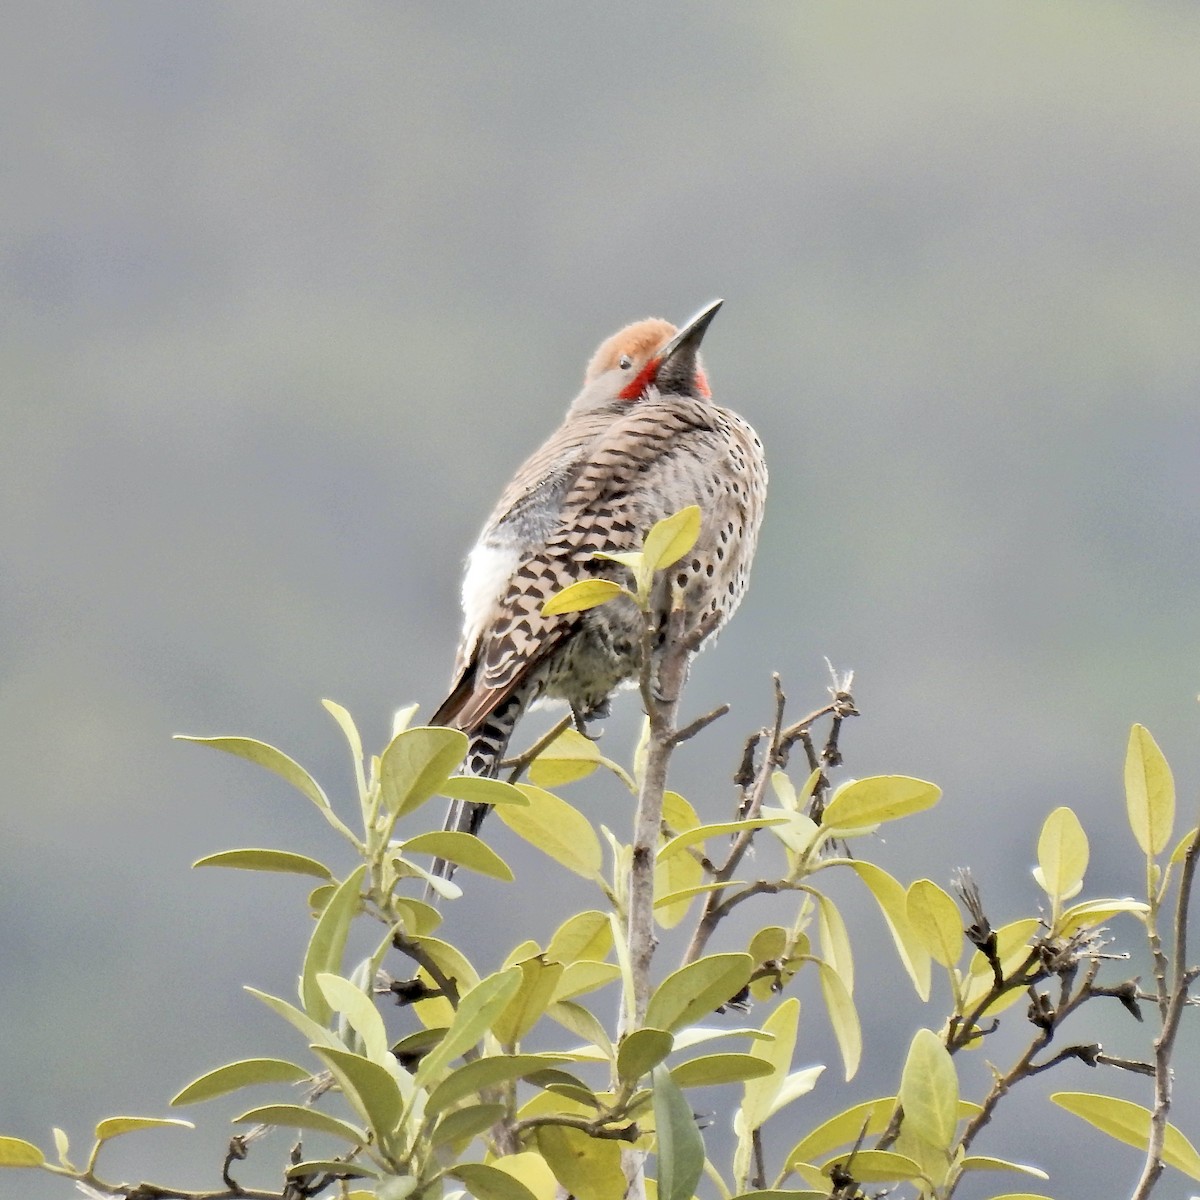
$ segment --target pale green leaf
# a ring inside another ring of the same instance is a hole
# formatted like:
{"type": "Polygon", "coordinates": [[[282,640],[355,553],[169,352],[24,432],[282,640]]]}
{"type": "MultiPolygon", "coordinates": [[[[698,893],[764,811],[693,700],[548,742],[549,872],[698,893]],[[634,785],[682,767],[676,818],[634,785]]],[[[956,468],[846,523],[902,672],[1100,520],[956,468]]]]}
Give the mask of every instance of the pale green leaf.
{"type": "Polygon", "coordinates": [[[444,1073],[452,1061],[479,1041],[516,993],[522,982],[522,972],[516,968],[509,968],[484,978],[462,997],[454,1018],[438,1046],[420,1062],[415,1077],[416,1087],[426,1086],[444,1073]]]}
{"type": "Polygon", "coordinates": [[[234,1123],[258,1124],[308,1130],[333,1135],[357,1145],[366,1144],[368,1137],[367,1133],[353,1125],[319,1109],[304,1105],[276,1104],[251,1109],[234,1118],[234,1123]]]}
{"type": "Polygon", "coordinates": [[[179,1106],[211,1099],[248,1086],[266,1083],[296,1084],[310,1078],[310,1072],[288,1061],[271,1058],[254,1058],[236,1061],[208,1072],[185,1087],[170,1101],[171,1106],[179,1106]]]}
{"type": "Polygon", "coordinates": [[[397,1080],[384,1066],[346,1050],[315,1044],[312,1048],[330,1070],[349,1104],[374,1132],[378,1140],[387,1145],[401,1121],[404,1105],[403,1097],[397,1080]]]}
{"type": "Polygon", "coordinates": [[[642,550],[646,571],[653,572],[661,570],[672,565],[691,551],[701,533],[702,515],[699,506],[690,505],[654,524],[646,535],[642,550]]]}
{"type": "Polygon", "coordinates": [[[1063,912],[1057,927],[1057,933],[1066,938],[1081,929],[1092,928],[1105,924],[1114,916],[1124,914],[1143,916],[1150,911],[1150,906],[1143,902],[1124,897],[1124,899],[1105,899],[1088,901],[1072,906],[1063,912]]]}
{"type": "Polygon", "coordinates": [[[792,1072],[787,1075],[772,1105],[768,1116],[774,1115],[795,1100],[811,1092],[825,1068],[822,1064],[792,1072]]]}
{"type": "Polygon", "coordinates": [[[657,852],[657,857],[660,861],[670,857],[686,848],[703,842],[715,836],[729,837],[745,830],[753,830],[769,826],[787,824],[788,817],[773,816],[734,821],[720,822],[698,826],[684,831],[667,841],[657,852]]]}
{"type": "Polygon", "coordinates": [[[496,1169],[509,1174],[522,1183],[532,1191],[538,1200],[556,1200],[558,1185],[549,1166],[541,1155],[535,1151],[524,1151],[514,1154],[509,1154],[493,1161],[496,1169]]]}
{"type": "Polygon", "coordinates": [[[175,739],[215,748],[257,764],[271,771],[290,784],[323,810],[329,810],[330,804],[324,792],[308,772],[290,757],[269,744],[251,738],[227,736],[213,737],[202,737],[187,735],[175,735],[175,739]]]}
{"type": "Polygon", "coordinates": [[[958,1082],[952,1058],[941,1040],[929,1029],[919,1029],[913,1038],[903,1070],[898,1099],[904,1110],[904,1127],[906,1131],[942,1151],[949,1151],[954,1142],[957,1119],[959,1094],[958,1082]]]}
{"type": "Polygon", "coordinates": [[[861,1029],[852,997],[837,973],[829,964],[818,960],[819,976],[822,993],[843,1061],[846,1081],[850,1080],[856,1072],[861,1058],[862,1044],[861,1029]]]}
{"type": "Polygon", "coordinates": [[[69,1140],[65,1131],[55,1126],[52,1131],[58,1157],[61,1165],[72,1171],[76,1170],[69,1160],[69,1140]]]}
{"type": "Polygon", "coordinates": [[[739,880],[730,880],[725,882],[703,884],[656,896],[653,907],[655,911],[692,898],[699,895],[734,887],[745,886],[745,881],[739,880]]]}
{"type": "Polygon", "coordinates": [[[547,1015],[578,1037],[596,1048],[597,1055],[610,1062],[615,1061],[615,1050],[602,1023],[590,1010],[579,1004],[569,1000],[553,1002],[547,1009],[547,1015]]]}
{"type": "Polygon", "coordinates": [[[564,969],[553,993],[553,1002],[567,1000],[608,985],[620,977],[620,968],[615,964],[582,960],[572,963],[564,969]]]}
{"type": "Polygon", "coordinates": [[[512,998],[491,1023],[491,1029],[502,1045],[513,1046],[522,1040],[541,1017],[552,1000],[564,971],[562,963],[548,961],[540,954],[520,962],[516,967],[520,972],[520,983],[512,998]]]}
{"type": "Polygon", "coordinates": [[[466,832],[441,830],[418,835],[406,841],[403,846],[403,854],[428,853],[483,875],[509,882],[515,879],[511,869],[500,856],[478,837],[466,832]]]}
{"type": "Polygon", "coordinates": [[[708,956],[691,963],[670,975],[660,984],[651,997],[646,1012],[645,1025],[672,1031],[691,1024],[725,1003],[745,987],[754,968],[754,962],[748,954],[729,953],[708,956]]]}
{"type": "Polygon", "coordinates": [[[101,1142],[129,1133],[152,1129],[167,1128],[180,1128],[191,1129],[196,1128],[192,1122],[179,1119],[139,1117],[121,1117],[103,1119],[95,1126],[95,1139],[101,1142]]]}
{"type": "Polygon", "coordinates": [[[672,1049],[674,1040],[669,1032],[657,1028],[644,1027],[633,1031],[621,1039],[618,1045],[617,1064],[618,1076],[624,1082],[633,1084],[664,1060],[672,1049]]]}
{"type": "Polygon", "coordinates": [[[517,1178],[495,1166],[482,1163],[462,1163],[451,1169],[448,1174],[458,1179],[468,1187],[471,1196],[479,1200],[539,1200],[536,1194],[517,1178]]]}
{"type": "Polygon", "coordinates": [[[321,1026],[328,1025],[333,1011],[327,1002],[317,982],[317,975],[322,972],[339,973],[350,923],[358,912],[361,904],[360,891],[367,867],[363,863],[339,885],[319,916],[310,939],[303,965],[300,983],[300,996],[305,1012],[321,1026]]]}
{"type": "Polygon", "coordinates": [[[613,1140],[591,1138],[584,1130],[562,1126],[542,1125],[537,1128],[535,1136],[537,1147],[559,1181],[576,1200],[611,1200],[625,1195],[626,1185],[621,1166],[620,1144],[613,1140]]]}
{"type": "Polygon", "coordinates": [[[666,1067],[660,1064],[652,1073],[652,1087],[656,1142],[658,1200],[691,1200],[703,1172],[705,1157],[704,1143],[690,1104],[666,1067]]]}
{"type": "Polygon", "coordinates": [[[607,914],[594,910],[588,910],[573,915],[563,922],[551,937],[546,949],[548,959],[568,964],[581,960],[603,961],[613,945],[612,929],[607,914]]]}
{"type": "Polygon", "coordinates": [[[1133,834],[1143,852],[1149,857],[1156,856],[1165,848],[1171,837],[1175,810],[1175,789],[1171,769],[1154,739],[1145,727],[1135,723],[1131,729],[1124,768],[1127,814],[1133,834]]]}
{"type": "Polygon", "coordinates": [[[542,605],[542,615],[547,616],[571,613],[586,610],[606,603],[619,596],[628,594],[625,589],[615,582],[603,579],[584,579],[571,584],[555,594],[542,605]]]}
{"type": "Polygon", "coordinates": [[[654,912],[656,920],[664,928],[673,928],[681,922],[687,914],[695,889],[705,887],[706,873],[698,858],[690,854],[682,853],[656,860],[654,872],[654,912]]]}
{"type": "Polygon", "coordinates": [[[341,1046],[339,1040],[326,1026],[319,1024],[301,1010],[281,999],[247,986],[245,990],[260,1000],[297,1029],[311,1043],[317,1043],[335,1047],[341,1046]]]}
{"type": "Polygon", "coordinates": [[[466,735],[455,729],[439,727],[416,727],[403,731],[393,738],[381,756],[379,774],[381,796],[388,811],[395,817],[401,817],[414,810],[440,792],[467,752],[468,742],[466,735]]]}
{"type": "Polygon", "coordinates": [[[484,1090],[515,1079],[528,1077],[541,1071],[554,1068],[560,1063],[568,1060],[570,1056],[559,1054],[515,1054],[475,1059],[452,1071],[432,1089],[426,1104],[426,1115],[434,1115],[451,1107],[467,1097],[477,1096],[484,1090]]]}
{"type": "Polygon", "coordinates": [[[790,1170],[793,1163],[813,1161],[841,1146],[853,1144],[861,1134],[867,1137],[877,1136],[887,1128],[896,1104],[896,1097],[884,1097],[860,1103],[830,1118],[814,1129],[797,1143],[787,1155],[786,1162],[790,1170]]]}
{"type": "Polygon", "coordinates": [[[600,765],[601,755],[597,743],[569,725],[538,756],[529,766],[529,780],[536,785],[547,788],[582,779],[590,774],[600,765]]]}
{"type": "Polygon", "coordinates": [[[1174,865],[1182,864],[1191,845],[1196,839],[1200,830],[1193,828],[1179,840],[1168,861],[1174,865]]]}
{"type": "Polygon", "coordinates": [[[750,1056],[760,1059],[770,1069],[763,1078],[753,1080],[745,1085],[741,1108],[743,1128],[749,1131],[759,1129],[766,1121],[791,1065],[797,1037],[801,1002],[792,996],[779,1004],[763,1024],[763,1031],[771,1035],[771,1040],[757,1041],[750,1049],[750,1056]]]}
{"type": "Polygon", "coordinates": [[[364,753],[360,734],[349,711],[339,704],[329,699],[322,699],[322,705],[334,719],[343,733],[351,752],[359,797],[365,796],[367,788],[364,770],[364,753]]]}
{"type": "Polygon", "coordinates": [[[331,881],[333,876],[329,869],[316,860],[302,854],[286,851],[271,849],[246,848],[226,851],[208,855],[193,863],[194,867],[220,867],[304,875],[331,881]]]}
{"type": "Polygon", "coordinates": [[[553,794],[533,785],[521,784],[519,789],[529,802],[526,808],[498,808],[499,818],[519,836],[571,871],[588,879],[599,879],[603,861],[603,855],[599,840],[590,822],[570,804],[553,794]]]}
{"type": "Polygon", "coordinates": [[[44,1153],[35,1145],[17,1137],[0,1136],[0,1168],[22,1168],[41,1167],[45,1162],[44,1153]]]}
{"type": "MultiPolygon", "coordinates": [[[[286,1167],[285,1177],[289,1179],[304,1178],[325,1174],[339,1174],[358,1179],[384,1180],[379,1169],[368,1163],[345,1162],[337,1159],[306,1159],[286,1167]]],[[[413,1187],[403,1187],[399,1192],[387,1186],[392,1183],[415,1184],[409,1177],[388,1176],[378,1192],[374,1193],[376,1200],[402,1200],[413,1192],[413,1187]]]]}
{"type": "Polygon", "coordinates": [[[822,956],[836,972],[850,994],[854,992],[854,973],[852,953],[848,931],[839,911],[832,901],[822,893],[815,893],[818,906],[818,927],[822,956]]]}
{"type": "Polygon", "coordinates": [[[1052,900],[1059,902],[1069,899],[1080,891],[1089,858],[1088,839],[1075,813],[1069,807],[1063,806],[1056,809],[1048,816],[1041,829],[1038,844],[1039,870],[1035,873],[1038,883],[1052,900]]]}
{"type": "Polygon", "coordinates": [[[947,967],[954,967],[961,954],[964,937],[961,913],[953,898],[936,884],[928,879],[920,879],[910,885],[907,894],[906,908],[909,925],[934,960],[947,967]]]}
{"type": "Polygon", "coordinates": [[[689,1060],[671,1068],[672,1076],[680,1088],[723,1085],[733,1083],[760,1080],[772,1074],[773,1067],[769,1062],[746,1053],[715,1053],[689,1060]]]}
{"type": "Polygon", "coordinates": [[[1040,1169],[1030,1165],[1017,1163],[995,1157],[974,1155],[963,1158],[958,1165],[963,1171],[976,1170],[993,1170],[1008,1171],[1026,1174],[1038,1179],[1047,1180],[1050,1176],[1040,1169]]]}
{"type": "Polygon", "coordinates": [[[916,1180],[924,1177],[920,1165],[910,1158],[896,1152],[869,1149],[857,1151],[851,1163],[839,1158],[822,1168],[825,1175],[831,1175],[835,1167],[843,1166],[858,1180],[864,1182],[879,1182],[895,1180],[916,1180]]]}
{"type": "Polygon", "coordinates": [[[334,973],[321,972],[316,975],[316,983],[333,1011],[342,1014],[361,1040],[366,1056],[374,1062],[384,1065],[390,1058],[389,1043],[382,1017],[373,999],[352,982],[334,973]]]}
{"type": "MultiPolygon", "coordinates": [[[[1041,924],[1037,918],[1022,918],[996,930],[996,954],[1005,978],[1010,977],[1029,956],[1031,939],[1039,935],[1041,924]]],[[[963,1012],[970,1012],[992,990],[994,975],[990,962],[978,949],[970,957],[964,988],[963,1012]]],[[[1013,988],[989,1008],[988,1012],[993,1015],[1027,996],[1023,989],[1013,988]]]]}
{"type": "Polygon", "coordinates": [[[528,802],[516,786],[503,780],[467,775],[452,775],[439,785],[436,794],[474,804],[526,806],[528,802]]]}
{"type": "Polygon", "coordinates": [[[481,1103],[464,1107],[448,1113],[438,1122],[429,1142],[434,1147],[454,1143],[465,1144],[479,1134],[489,1129],[507,1114],[507,1106],[499,1103],[481,1103]]]}
{"type": "Polygon", "coordinates": [[[920,998],[926,1001],[929,996],[931,977],[930,963],[931,957],[921,938],[917,936],[909,921],[907,911],[907,895],[903,886],[888,873],[874,864],[859,860],[851,860],[850,864],[873,895],[890,932],[898,954],[920,998]]]}
{"type": "MultiPolygon", "coordinates": [[[[1053,1102],[1115,1139],[1145,1151],[1148,1142],[1152,1115],[1148,1109],[1129,1101],[1108,1096],[1077,1092],[1060,1092],[1050,1096],[1053,1102]]],[[[1200,1156],[1190,1142],[1175,1126],[1168,1124],[1165,1131],[1163,1161],[1193,1179],[1200,1180],[1200,1156]]]]}
{"type": "Polygon", "coordinates": [[[905,776],[876,776],[848,783],[835,792],[824,812],[822,822],[826,828],[849,829],[875,825],[925,810],[937,804],[942,790],[932,783],[905,776]]]}

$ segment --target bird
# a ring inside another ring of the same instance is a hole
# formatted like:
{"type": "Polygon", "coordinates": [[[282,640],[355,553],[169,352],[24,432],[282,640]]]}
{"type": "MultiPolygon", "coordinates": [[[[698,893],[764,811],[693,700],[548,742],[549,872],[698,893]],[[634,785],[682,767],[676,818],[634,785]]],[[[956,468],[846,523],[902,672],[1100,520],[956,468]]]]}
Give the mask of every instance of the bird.
{"type": "MultiPolygon", "coordinates": [[[[643,618],[631,601],[623,598],[583,611],[546,616],[542,607],[556,592],[585,577],[630,582],[628,568],[595,555],[637,551],[652,524],[692,504],[702,509],[701,533],[689,554],[669,568],[684,610],[685,629],[699,631],[709,641],[737,610],[747,587],[766,500],[767,470],[762,442],[746,420],[715,402],[698,349],[723,301],[716,299],[679,328],[658,317],[631,323],[601,343],[587,365],[582,389],[549,439],[524,462],[503,492],[467,558],[462,587],[463,626],[449,692],[428,723],[460,729],[469,739],[463,770],[470,775],[495,777],[516,724],[535,700],[566,700],[579,727],[606,714],[610,695],[640,676],[643,618]]],[[[476,834],[489,806],[455,801],[444,828],[476,834]]],[[[431,873],[448,881],[455,865],[438,859],[431,873]]]]}

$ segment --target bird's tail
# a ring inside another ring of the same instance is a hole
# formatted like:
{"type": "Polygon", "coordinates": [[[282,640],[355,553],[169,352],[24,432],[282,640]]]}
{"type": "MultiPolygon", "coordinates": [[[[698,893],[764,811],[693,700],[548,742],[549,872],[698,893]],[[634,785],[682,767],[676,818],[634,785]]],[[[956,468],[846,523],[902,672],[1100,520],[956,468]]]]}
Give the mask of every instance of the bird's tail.
{"type": "MultiPolygon", "coordinates": [[[[517,720],[524,706],[521,696],[512,696],[489,715],[477,729],[467,731],[469,738],[468,750],[464,760],[464,773],[486,778],[496,778],[517,720]]],[[[443,826],[444,831],[477,834],[491,806],[455,800],[449,806],[443,826]]],[[[431,873],[437,878],[450,881],[457,865],[437,857],[432,864],[431,873]]],[[[431,884],[426,890],[426,900],[435,890],[431,884]]],[[[431,723],[439,723],[436,715],[431,723]]]]}

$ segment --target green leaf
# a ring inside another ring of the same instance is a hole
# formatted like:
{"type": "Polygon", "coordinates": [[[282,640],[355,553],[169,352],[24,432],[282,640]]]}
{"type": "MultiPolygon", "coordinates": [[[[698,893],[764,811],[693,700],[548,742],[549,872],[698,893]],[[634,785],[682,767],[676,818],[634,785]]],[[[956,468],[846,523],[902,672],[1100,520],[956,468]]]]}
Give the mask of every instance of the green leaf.
{"type": "Polygon", "coordinates": [[[609,1139],[594,1139],[581,1129],[552,1125],[537,1126],[536,1137],[537,1147],[558,1180],[576,1200],[612,1200],[625,1195],[626,1184],[621,1167],[620,1143],[609,1139]]]}
{"type": "Polygon", "coordinates": [[[450,728],[417,727],[400,732],[389,744],[380,759],[379,776],[382,799],[388,811],[395,817],[401,817],[414,810],[440,792],[467,752],[468,740],[465,734],[450,728]]]}
{"type": "Polygon", "coordinates": [[[794,1163],[812,1161],[841,1146],[853,1143],[861,1133],[867,1137],[878,1135],[887,1128],[896,1104],[896,1097],[885,1097],[860,1103],[828,1119],[799,1141],[788,1154],[786,1162],[790,1170],[794,1163]]]}
{"type": "Polygon", "coordinates": [[[623,1036],[618,1045],[617,1067],[619,1079],[628,1083],[635,1083],[665,1059],[673,1047],[674,1039],[669,1032],[657,1028],[643,1027],[623,1036]]]}
{"type": "Polygon", "coordinates": [[[603,1024],[591,1011],[579,1004],[569,1000],[553,1002],[547,1009],[547,1016],[596,1048],[597,1054],[610,1062],[615,1062],[616,1052],[609,1039],[603,1024]]]}
{"type": "Polygon", "coordinates": [[[851,860],[850,864],[873,895],[890,932],[900,958],[913,983],[918,996],[923,1000],[928,1000],[931,980],[930,955],[923,941],[914,931],[908,918],[906,893],[901,884],[885,871],[874,864],[859,860],[851,860]]]}
{"type": "Polygon", "coordinates": [[[823,1174],[831,1175],[835,1167],[843,1166],[860,1182],[880,1182],[894,1180],[913,1180],[924,1178],[920,1165],[907,1156],[890,1151],[872,1150],[859,1150],[850,1162],[840,1158],[823,1167],[823,1174]]]}
{"type": "MultiPolygon", "coordinates": [[[[1145,1151],[1148,1144],[1152,1115],[1149,1110],[1132,1102],[1108,1096],[1077,1092],[1061,1092],[1050,1095],[1052,1101],[1115,1139],[1145,1151]]],[[[1165,1131],[1163,1161],[1193,1179],[1200,1180],[1200,1156],[1185,1136],[1174,1125],[1168,1124],[1165,1131]]]]}
{"type": "Polygon", "coordinates": [[[529,766],[529,779],[536,785],[547,788],[578,780],[590,775],[601,763],[601,755],[597,743],[572,727],[567,727],[529,766]]]}
{"type": "Polygon", "coordinates": [[[427,853],[442,858],[483,875],[509,882],[513,881],[514,875],[503,859],[477,836],[462,831],[434,831],[411,838],[404,843],[403,852],[405,856],[416,853],[427,853]]]}
{"type": "Polygon", "coordinates": [[[1034,872],[1036,880],[1051,899],[1057,903],[1072,898],[1081,888],[1089,857],[1088,839],[1075,813],[1069,807],[1063,806],[1053,810],[1044,823],[1039,837],[1038,848],[1039,867],[1034,872]]]}
{"type": "Polygon", "coordinates": [[[792,1102],[812,1091],[824,1069],[824,1065],[817,1065],[789,1073],[771,1106],[769,1117],[774,1115],[792,1102]]]}
{"type": "MultiPolygon", "coordinates": [[[[347,1162],[335,1159],[308,1159],[288,1166],[284,1175],[289,1179],[326,1174],[337,1174],[363,1179],[383,1180],[382,1173],[375,1167],[367,1163],[347,1162]]],[[[407,1187],[400,1191],[396,1191],[389,1188],[375,1193],[375,1197],[394,1197],[400,1200],[413,1193],[414,1187],[407,1187]]],[[[410,1182],[409,1177],[388,1176],[386,1185],[398,1181],[410,1182]]]]}
{"type": "Polygon", "coordinates": [[[850,1080],[856,1072],[861,1058],[862,1044],[861,1029],[852,997],[835,970],[827,963],[817,959],[821,989],[843,1060],[846,1080],[850,1080]]]}
{"type": "Polygon", "coordinates": [[[1150,912],[1150,906],[1143,902],[1124,897],[1124,899],[1104,899],[1083,902],[1072,906],[1063,912],[1056,931],[1059,936],[1067,937],[1081,929],[1095,927],[1105,924],[1114,916],[1124,914],[1142,916],[1150,912]]]}
{"type": "Polygon", "coordinates": [[[137,1117],[114,1117],[102,1120],[95,1126],[95,1137],[100,1143],[128,1133],[145,1130],[163,1128],[182,1128],[191,1129],[196,1128],[192,1122],[179,1119],[137,1117]]]}
{"type": "Polygon", "coordinates": [[[43,1153],[36,1145],[22,1139],[6,1136],[0,1136],[0,1168],[23,1168],[40,1167],[46,1162],[43,1153]]]}
{"type": "Polygon", "coordinates": [[[745,830],[753,830],[765,827],[786,824],[789,818],[768,816],[746,820],[719,822],[695,827],[684,831],[667,841],[657,852],[658,861],[666,859],[688,847],[703,842],[712,837],[736,835],[745,830]]]}
{"type": "Polygon", "coordinates": [[[944,967],[953,967],[962,953],[963,937],[962,917],[954,899],[936,884],[928,879],[920,879],[910,885],[907,895],[907,916],[910,927],[932,957],[944,967]]]}
{"type": "Polygon", "coordinates": [[[1135,838],[1147,857],[1155,857],[1165,848],[1171,837],[1175,808],[1175,791],[1173,778],[1169,765],[1149,731],[1138,723],[1131,728],[1124,768],[1124,778],[1128,819],[1135,838]]]}
{"type": "Polygon", "coordinates": [[[691,1200],[704,1169],[705,1147],[691,1107],[681,1089],[665,1066],[659,1065],[653,1069],[652,1086],[658,1172],[657,1200],[691,1200]]]}
{"type": "Polygon", "coordinates": [[[193,863],[193,867],[223,867],[237,869],[298,874],[331,881],[334,875],[321,863],[305,855],[288,851],[269,849],[247,848],[226,851],[205,856],[193,863]]]}
{"type": "Polygon", "coordinates": [[[334,973],[321,972],[316,975],[316,982],[327,1002],[334,1011],[343,1015],[362,1041],[366,1057],[381,1065],[392,1060],[389,1051],[389,1043],[382,1017],[372,998],[352,982],[334,973]]]}
{"type": "Polygon", "coordinates": [[[642,550],[645,568],[649,574],[672,565],[691,551],[701,533],[702,515],[699,506],[690,505],[668,517],[656,522],[647,533],[642,550]]]}
{"type": "Polygon", "coordinates": [[[902,1075],[898,1099],[904,1110],[904,1130],[938,1149],[948,1152],[954,1143],[957,1120],[959,1094],[958,1081],[951,1056],[939,1037],[928,1029],[919,1029],[912,1040],[902,1075]]]}
{"type": "Polygon", "coordinates": [[[568,965],[580,960],[600,961],[606,958],[613,944],[612,930],[607,914],[594,910],[588,910],[573,915],[563,922],[551,937],[546,950],[547,958],[568,965]]]}
{"type": "Polygon", "coordinates": [[[266,1083],[294,1084],[309,1079],[311,1073],[300,1066],[284,1060],[271,1058],[252,1058],[233,1062],[208,1072],[185,1087],[170,1102],[171,1106],[179,1106],[214,1098],[248,1086],[266,1083]]]}
{"type": "Polygon", "coordinates": [[[61,1128],[53,1127],[53,1136],[60,1164],[73,1172],[77,1170],[69,1160],[69,1140],[67,1134],[61,1128]]]}
{"type": "Polygon", "coordinates": [[[421,1061],[414,1078],[417,1087],[424,1087],[444,1073],[452,1061],[479,1041],[519,989],[522,982],[522,972],[514,967],[493,974],[485,978],[462,997],[452,1022],[437,1047],[421,1061]]]}
{"type": "Polygon", "coordinates": [[[542,615],[547,616],[571,613],[586,610],[603,604],[621,595],[628,595],[625,589],[613,581],[601,579],[584,579],[571,584],[552,596],[542,607],[542,615]]]}
{"type": "Polygon", "coordinates": [[[322,705],[338,724],[345,737],[351,752],[355,772],[357,788],[360,798],[366,795],[367,788],[364,770],[364,756],[361,738],[351,714],[344,707],[329,699],[322,699],[322,705]]]}
{"type": "Polygon", "coordinates": [[[1184,860],[1191,845],[1200,830],[1193,828],[1184,835],[1177,844],[1170,857],[1169,862],[1174,865],[1181,864],[1184,860]]]}
{"type": "Polygon", "coordinates": [[[848,783],[836,791],[825,810],[822,820],[823,829],[851,829],[876,825],[927,809],[938,803],[942,790],[932,783],[905,776],[876,776],[848,783]]]}
{"type": "Polygon", "coordinates": [[[385,1067],[344,1049],[337,1049],[322,1045],[315,1045],[311,1048],[329,1068],[349,1104],[374,1132],[376,1137],[386,1148],[402,1119],[404,1102],[397,1080],[385,1067]]]}
{"type": "Polygon", "coordinates": [[[482,1103],[464,1107],[448,1113],[438,1122],[429,1142],[435,1147],[452,1143],[466,1143],[479,1134],[489,1129],[507,1114],[506,1105],[497,1103],[482,1103]]]}
{"type": "Polygon", "coordinates": [[[245,990],[260,1000],[297,1029],[310,1043],[314,1042],[336,1047],[342,1045],[334,1033],[324,1026],[319,1024],[301,1010],[281,999],[247,986],[245,990]]]}
{"type": "Polygon", "coordinates": [[[771,1063],[750,1054],[740,1053],[714,1053],[683,1062],[671,1069],[672,1077],[680,1088],[723,1085],[731,1083],[762,1080],[771,1075],[773,1069],[771,1063]]]}
{"type": "Polygon", "coordinates": [[[823,957],[837,973],[850,995],[854,990],[854,975],[852,953],[849,937],[845,923],[834,903],[822,893],[811,893],[816,895],[818,907],[818,929],[823,957]]]}
{"type": "Polygon", "coordinates": [[[546,961],[543,955],[535,955],[517,964],[520,974],[520,983],[513,997],[491,1024],[492,1031],[504,1046],[513,1046],[526,1036],[543,1014],[550,1003],[564,971],[562,963],[546,961]]]}
{"type": "Polygon", "coordinates": [[[432,1089],[426,1103],[426,1115],[436,1114],[451,1107],[467,1097],[476,1096],[486,1089],[556,1067],[559,1063],[569,1060],[569,1056],[560,1054],[518,1054],[492,1056],[475,1059],[452,1071],[432,1089]]]}
{"type": "Polygon", "coordinates": [[[329,1025],[333,1011],[326,1000],[317,982],[317,975],[322,972],[337,973],[340,968],[350,923],[359,910],[361,902],[360,891],[367,867],[363,863],[339,885],[319,916],[310,939],[303,965],[300,983],[300,996],[305,1012],[321,1026],[329,1025]]]}
{"type": "Polygon", "coordinates": [[[466,1184],[471,1196],[479,1200],[539,1200],[538,1196],[519,1180],[507,1172],[483,1163],[461,1163],[446,1173],[466,1184]]]}
{"type": "Polygon", "coordinates": [[[571,871],[589,880],[599,879],[604,857],[599,841],[589,821],[566,801],[539,787],[523,784],[518,787],[529,802],[526,808],[498,809],[499,818],[519,836],[571,871]]]}
{"type": "Polygon", "coordinates": [[[437,794],[452,799],[481,804],[526,806],[528,802],[515,785],[502,780],[478,776],[452,775],[439,786],[437,794]]]}
{"type": "Polygon", "coordinates": [[[729,953],[706,956],[669,975],[658,987],[649,1000],[644,1023],[655,1028],[673,1031],[692,1024],[725,1003],[745,987],[754,968],[752,956],[742,953],[729,953]]]}
{"type": "Polygon", "coordinates": [[[1021,1164],[989,1156],[969,1156],[962,1159],[959,1165],[963,1171],[974,1170],[998,1170],[1009,1171],[1026,1174],[1039,1179],[1047,1180],[1050,1176],[1040,1169],[1029,1165],[1021,1164]]]}
{"type": "Polygon", "coordinates": [[[553,1002],[567,1000],[608,985],[620,977],[620,968],[615,964],[591,961],[577,961],[564,968],[553,995],[553,1002]]]}
{"type": "Polygon", "coordinates": [[[364,1145],[368,1139],[366,1132],[321,1110],[307,1106],[286,1104],[276,1104],[257,1107],[233,1118],[234,1124],[248,1123],[309,1130],[341,1138],[355,1145],[364,1145]]]}
{"type": "Polygon", "coordinates": [[[800,1010],[800,1001],[792,997],[781,1002],[763,1024],[763,1031],[771,1035],[773,1039],[756,1042],[750,1049],[750,1056],[761,1060],[768,1069],[764,1077],[745,1084],[741,1108],[743,1128],[748,1132],[761,1128],[768,1118],[791,1064],[796,1043],[800,1010]]]}
{"type": "Polygon", "coordinates": [[[323,810],[330,810],[330,804],[324,792],[308,772],[290,757],[269,744],[251,738],[227,736],[215,737],[200,737],[188,735],[175,735],[175,739],[212,747],[247,760],[268,769],[290,784],[323,810]]]}

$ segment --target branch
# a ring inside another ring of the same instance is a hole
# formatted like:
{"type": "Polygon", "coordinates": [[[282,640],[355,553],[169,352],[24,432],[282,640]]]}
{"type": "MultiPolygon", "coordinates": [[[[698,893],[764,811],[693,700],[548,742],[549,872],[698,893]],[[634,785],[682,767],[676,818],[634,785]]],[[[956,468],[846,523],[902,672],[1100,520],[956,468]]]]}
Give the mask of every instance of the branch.
{"type": "Polygon", "coordinates": [[[1200,850],[1200,826],[1189,845],[1184,858],[1176,904],[1173,952],[1173,978],[1169,994],[1165,988],[1165,970],[1159,973],[1160,951],[1155,954],[1156,973],[1159,977],[1159,1005],[1162,1016],[1162,1029],[1154,1044],[1155,1106],[1152,1114],[1145,1163],[1131,1200],[1147,1200],[1163,1169],[1163,1152],[1171,1102],[1172,1079],[1171,1060],[1183,1010],[1187,1002],[1189,988],[1200,970],[1186,967],[1189,906],[1200,850]]]}

